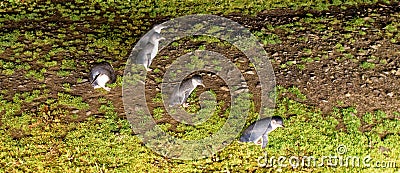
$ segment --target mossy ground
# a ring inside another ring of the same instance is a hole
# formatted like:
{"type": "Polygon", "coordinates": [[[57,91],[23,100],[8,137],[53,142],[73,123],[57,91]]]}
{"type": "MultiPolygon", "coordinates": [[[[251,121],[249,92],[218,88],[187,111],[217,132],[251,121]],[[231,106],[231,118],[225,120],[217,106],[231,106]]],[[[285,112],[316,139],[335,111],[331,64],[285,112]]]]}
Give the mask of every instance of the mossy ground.
{"type": "MultiPolygon", "coordinates": [[[[284,117],[286,129],[278,129],[270,134],[268,147],[262,150],[259,146],[234,142],[223,150],[209,158],[188,161],[174,160],[163,157],[146,147],[132,131],[124,115],[121,96],[122,74],[126,60],[134,44],[154,25],[178,16],[202,13],[242,17],[238,22],[247,27],[259,38],[269,52],[269,45],[284,45],[292,42],[305,43],[311,40],[310,35],[295,35],[302,32],[325,33],[320,44],[328,48],[330,52],[313,47],[297,47],[300,51],[299,56],[287,58],[283,61],[271,59],[277,73],[288,69],[307,70],[313,62],[321,61],[329,65],[337,61],[323,61],[333,56],[339,62],[351,62],[358,68],[366,71],[383,70],[393,71],[392,67],[393,61],[379,54],[372,55],[377,45],[370,45],[363,49],[349,49],[347,43],[356,43],[374,33],[392,45],[399,44],[399,12],[381,14],[377,11],[372,11],[367,18],[356,16],[348,19],[342,16],[312,16],[320,10],[341,9],[345,11],[362,4],[370,4],[383,7],[395,6],[397,2],[357,1],[288,1],[253,3],[245,1],[225,2],[188,2],[180,3],[173,1],[144,2],[134,1],[58,1],[10,0],[0,2],[0,111],[1,115],[0,130],[0,172],[191,172],[285,172],[289,171],[316,172],[399,172],[400,149],[398,144],[400,128],[399,116],[396,111],[357,109],[357,103],[349,106],[337,99],[331,111],[325,112],[318,106],[307,104],[308,96],[295,86],[288,86],[278,77],[277,83],[283,85],[278,88],[276,115],[284,117]],[[378,161],[395,164],[396,168],[374,168],[337,166],[285,167],[261,167],[266,152],[269,158],[281,156],[303,158],[310,155],[320,159],[324,156],[355,156],[360,158],[371,157],[371,166],[378,161]],[[93,91],[87,81],[90,64],[100,61],[107,61],[112,63],[118,74],[117,82],[111,85],[112,92],[93,91]],[[281,23],[279,16],[274,18],[275,24],[252,25],[253,16],[269,14],[273,10],[304,10],[305,15],[291,16],[281,23]],[[346,153],[338,153],[337,148],[346,147],[346,153]],[[359,54],[366,57],[359,60],[359,54]]],[[[184,125],[176,127],[180,132],[187,132],[184,137],[190,139],[196,139],[200,136],[214,131],[220,124],[215,119],[194,129],[184,125]]],[[[225,114],[229,109],[224,108],[225,101],[219,101],[219,114],[225,114]]],[[[162,108],[155,108],[155,118],[162,118],[165,113],[162,108]]],[[[398,56],[395,45],[388,54],[398,56]]],[[[251,117],[247,125],[254,121],[256,114],[251,112],[251,117]]],[[[187,49],[208,49],[207,45],[187,49]]],[[[188,100],[193,103],[198,102],[194,95],[188,100]]],[[[167,122],[162,125],[166,130],[172,125],[167,122]]],[[[206,38],[207,44],[218,42],[206,38]]],[[[158,58],[168,59],[169,54],[158,58]]],[[[179,42],[171,45],[179,48],[179,42]]],[[[158,96],[153,102],[160,103],[158,96]]],[[[196,40],[202,44],[205,40],[196,40]]]]}

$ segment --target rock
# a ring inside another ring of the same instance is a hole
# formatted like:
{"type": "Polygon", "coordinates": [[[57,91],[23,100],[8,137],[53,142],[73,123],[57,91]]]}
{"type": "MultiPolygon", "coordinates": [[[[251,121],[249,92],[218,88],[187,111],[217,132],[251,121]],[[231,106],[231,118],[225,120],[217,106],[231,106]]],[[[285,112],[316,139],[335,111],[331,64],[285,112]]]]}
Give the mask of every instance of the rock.
{"type": "Polygon", "coordinates": [[[380,81],[379,80],[377,77],[371,77],[372,82],[376,83],[380,81]]]}
{"type": "Polygon", "coordinates": [[[397,71],[395,73],[396,76],[400,76],[400,69],[397,69],[397,71]]]}
{"type": "Polygon", "coordinates": [[[220,88],[221,90],[225,91],[229,91],[229,88],[226,86],[224,86],[220,88]]]}
{"type": "Polygon", "coordinates": [[[255,75],[253,74],[256,74],[252,71],[246,71],[245,74],[255,75]]]}

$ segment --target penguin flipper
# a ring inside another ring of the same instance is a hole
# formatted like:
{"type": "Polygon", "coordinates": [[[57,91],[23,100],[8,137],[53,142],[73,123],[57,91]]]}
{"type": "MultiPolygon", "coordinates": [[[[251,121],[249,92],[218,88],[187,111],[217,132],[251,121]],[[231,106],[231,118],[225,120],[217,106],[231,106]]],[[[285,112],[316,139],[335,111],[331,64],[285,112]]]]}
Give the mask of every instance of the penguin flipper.
{"type": "Polygon", "coordinates": [[[92,80],[91,83],[92,85],[96,84],[97,86],[96,81],[97,79],[100,74],[97,74],[93,79],[89,79],[92,80]]]}
{"type": "Polygon", "coordinates": [[[169,101],[169,106],[171,107],[178,104],[181,104],[182,95],[181,94],[179,91],[179,86],[176,86],[171,95],[169,101]]]}

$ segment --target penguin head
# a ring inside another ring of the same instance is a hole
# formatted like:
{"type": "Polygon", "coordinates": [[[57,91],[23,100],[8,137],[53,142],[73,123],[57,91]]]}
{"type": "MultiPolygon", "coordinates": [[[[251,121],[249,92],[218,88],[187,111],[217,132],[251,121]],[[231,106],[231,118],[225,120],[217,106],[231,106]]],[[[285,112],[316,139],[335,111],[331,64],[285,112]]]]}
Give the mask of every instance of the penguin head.
{"type": "Polygon", "coordinates": [[[279,116],[273,116],[271,119],[270,127],[271,125],[272,129],[277,129],[275,128],[281,127],[283,128],[284,127],[283,123],[283,119],[279,116]]]}
{"type": "Polygon", "coordinates": [[[192,79],[192,85],[195,86],[200,86],[198,85],[205,87],[203,83],[203,81],[201,77],[202,76],[197,75],[195,76],[193,76],[192,79]]]}
{"type": "Polygon", "coordinates": [[[160,33],[162,29],[166,28],[168,27],[161,24],[156,26],[152,29],[156,32],[159,33],[160,33]]]}

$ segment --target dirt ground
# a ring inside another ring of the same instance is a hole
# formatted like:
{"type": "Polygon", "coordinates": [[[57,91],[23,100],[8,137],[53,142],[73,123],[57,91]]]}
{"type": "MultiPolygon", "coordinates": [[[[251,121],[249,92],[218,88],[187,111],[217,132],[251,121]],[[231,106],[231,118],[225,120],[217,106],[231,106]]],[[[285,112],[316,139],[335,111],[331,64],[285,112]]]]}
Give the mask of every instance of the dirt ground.
{"type": "MultiPolygon", "coordinates": [[[[343,43],[347,52],[354,55],[355,59],[344,59],[342,54],[334,49],[336,44],[342,42],[338,38],[323,39],[325,32],[314,32],[310,30],[297,31],[291,35],[278,29],[273,32],[281,38],[282,43],[263,45],[267,52],[271,57],[276,77],[276,84],[288,88],[294,86],[300,89],[301,93],[306,94],[307,100],[298,99],[294,94],[284,93],[284,96],[320,109],[326,117],[336,108],[356,107],[358,117],[368,112],[383,111],[387,113],[390,119],[397,118],[392,112],[399,112],[399,84],[400,68],[398,68],[400,52],[398,51],[400,47],[399,43],[391,43],[388,39],[376,34],[376,30],[380,30],[393,21],[389,15],[400,11],[400,7],[394,4],[393,6],[373,5],[347,9],[333,8],[329,12],[309,11],[300,10],[296,11],[282,10],[267,11],[255,17],[243,16],[239,14],[233,14],[227,17],[255,31],[264,30],[266,24],[274,26],[283,25],[296,22],[310,14],[315,18],[321,17],[338,19],[343,22],[352,20],[356,16],[360,18],[374,18],[375,22],[371,29],[366,30],[367,34],[352,37],[357,41],[353,44],[343,43]],[[303,57],[321,56],[322,51],[328,52],[327,56],[306,64],[303,70],[294,65],[283,69],[279,65],[292,61],[300,62],[303,57]],[[366,69],[360,66],[360,62],[369,62],[377,64],[373,69],[366,69]],[[295,38],[309,36],[308,42],[300,42],[295,38]],[[310,48],[312,53],[303,53],[303,48],[310,48]],[[372,17],[375,12],[385,17],[372,17]],[[372,56],[379,57],[377,61],[370,58],[372,56]],[[386,60],[386,64],[380,64],[381,59],[386,60]],[[362,48],[366,52],[359,52],[362,48]]],[[[224,55],[240,65],[239,69],[243,72],[256,71],[248,66],[248,60],[244,58],[240,51],[227,47],[223,48],[216,45],[209,45],[205,49],[218,52],[224,55]]],[[[225,85],[220,78],[205,76],[205,82],[207,89],[217,90],[218,99],[229,103],[229,92],[219,89],[225,85]]],[[[258,82],[253,74],[244,74],[245,78],[254,97],[256,110],[259,110],[260,90],[257,86],[258,82]]],[[[174,50],[167,50],[159,53],[163,56],[178,57],[184,53],[174,50]]],[[[170,64],[173,60],[156,60],[152,65],[164,71],[163,64],[170,64]]],[[[195,43],[185,40],[183,46],[175,49],[186,48],[197,48],[201,43],[195,43]]],[[[148,85],[148,100],[155,96],[157,85],[148,85]]],[[[341,23],[331,26],[341,33],[346,33],[341,23]]],[[[149,73],[150,78],[164,74],[149,73]]],[[[150,107],[154,108],[163,105],[150,104],[150,107]]],[[[360,130],[367,130],[372,127],[366,127],[360,130]]],[[[198,92],[202,92],[206,89],[202,88],[198,92]]],[[[162,123],[170,120],[161,120],[162,123]]]]}
{"type": "MultiPolygon", "coordinates": [[[[365,18],[371,18],[375,20],[370,27],[365,30],[365,35],[350,34],[357,41],[353,44],[342,41],[334,36],[324,38],[327,32],[316,32],[310,29],[296,30],[292,33],[277,29],[268,32],[278,35],[282,43],[264,45],[265,49],[270,56],[276,77],[276,83],[286,88],[296,86],[307,96],[307,100],[302,100],[291,94],[283,94],[298,101],[321,109],[325,115],[329,115],[334,107],[357,107],[358,117],[367,112],[381,110],[390,114],[394,111],[400,112],[399,85],[400,67],[399,42],[392,43],[383,35],[377,34],[377,30],[382,30],[388,24],[400,18],[390,16],[400,11],[400,4],[384,5],[371,5],[347,8],[332,7],[329,11],[297,10],[278,10],[266,11],[254,17],[240,14],[233,14],[225,16],[247,27],[253,31],[265,30],[266,25],[278,26],[298,22],[311,14],[313,18],[324,17],[330,19],[336,19],[340,22],[335,24],[321,22],[321,24],[334,28],[338,34],[350,33],[344,29],[344,22],[352,20],[356,17],[365,18]],[[290,62],[300,62],[304,56],[311,57],[319,57],[321,58],[304,64],[306,68],[302,69],[293,64],[282,69],[281,65],[290,62]],[[342,54],[334,48],[339,43],[343,44],[346,52],[355,55],[353,59],[341,58],[342,54]],[[369,62],[377,64],[373,69],[365,69],[360,66],[360,62],[369,62]],[[307,37],[309,41],[298,41],[299,37],[307,37]],[[304,53],[305,48],[310,48],[311,52],[304,53]],[[371,55],[379,59],[370,59],[371,55]],[[387,60],[384,65],[380,60],[387,60]],[[361,48],[365,52],[359,52],[361,48]],[[370,14],[380,14],[378,16],[370,14]]],[[[85,66],[78,64],[68,77],[58,77],[55,72],[61,68],[57,66],[47,69],[44,81],[32,80],[25,77],[25,72],[17,69],[14,74],[10,76],[2,75],[0,89],[8,91],[4,98],[11,101],[14,93],[42,89],[40,84],[46,84],[45,88],[50,90],[48,97],[41,97],[30,104],[22,106],[21,111],[46,112],[46,110],[39,110],[38,105],[43,104],[49,98],[57,99],[57,93],[64,90],[61,84],[71,82],[71,95],[82,97],[84,102],[89,103],[90,109],[86,111],[76,111],[72,108],[66,107],[67,110],[73,111],[78,114],[78,118],[72,118],[72,115],[63,117],[65,121],[83,121],[90,115],[103,116],[98,110],[100,104],[97,97],[104,97],[112,101],[120,118],[125,116],[122,100],[122,87],[117,87],[107,93],[99,90],[93,90],[87,81],[87,77],[89,69],[85,66]],[[84,78],[82,82],[77,82],[78,78],[84,78]]],[[[228,47],[222,48],[216,44],[207,45],[206,49],[219,52],[239,63],[241,72],[255,71],[248,66],[248,61],[238,50],[228,47]]],[[[203,80],[207,88],[199,88],[198,93],[212,88],[217,94],[219,100],[224,100],[226,104],[223,111],[229,106],[229,92],[221,89],[224,85],[223,81],[215,76],[208,76],[203,80]]],[[[162,72],[156,73],[152,72],[148,74],[147,101],[156,95],[158,85],[154,80],[156,76],[162,75],[166,64],[171,63],[172,59],[165,60],[156,59],[151,66],[159,68],[162,72]]],[[[51,28],[41,28],[45,21],[31,25],[30,21],[21,21],[14,23],[6,23],[2,26],[2,30],[10,30],[14,28],[25,30],[43,29],[49,32],[58,33],[51,28]]],[[[160,52],[160,56],[177,57],[184,52],[178,48],[196,48],[202,43],[196,43],[186,40],[183,45],[160,52]]],[[[256,103],[258,103],[260,91],[253,74],[244,74],[256,103]]],[[[113,60],[113,65],[118,75],[123,75],[123,68],[127,59],[113,60]]],[[[153,25],[168,20],[168,18],[162,17],[148,21],[153,25]]],[[[89,64],[93,63],[98,57],[84,56],[79,61],[85,60],[89,64]]],[[[7,50],[0,58],[7,60],[11,52],[7,50]]],[[[60,20],[59,25],[67,25],[72,21],[60,20]]],[[[32,68],[42,68],[41,65],[30,62],[32,68]]],[[[150,105],[150,109],[161,106],[161,104],[154,103],[150,105]]],[[[26,40],[27,49],[36,49],[26,40]]],[[[48,51],[52,47],[42,47],[42,51],[48,51]]],[[[49,105],[44,109],[59,109],[49,105]]],[[[101,23],[107,21],[89,21],[93,23],[101,23]]],[[[79,32],[94,32],[83,29],[79,32]]],[[[111,61],[112,57],[101,57],[111,61]]],[[[160,120],[160,122],[170,121],[167,119],[160,120]]],[[[61,58],[53,60],[61,62],[61,58]]],[[[53,21],[58,20],[55,15],[53,21]]],[[[261,105],[256,104],[256,109],[261,105]]]]}

